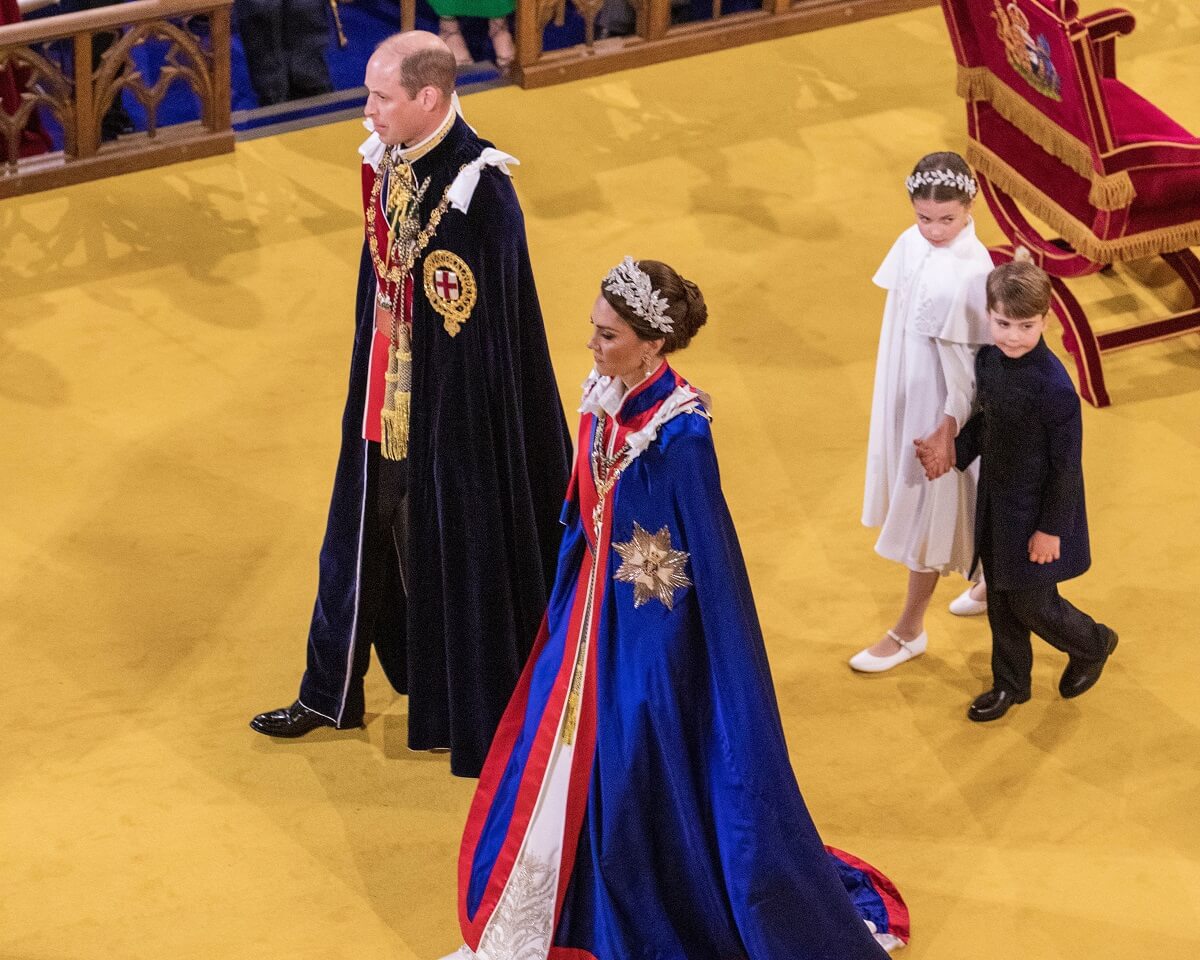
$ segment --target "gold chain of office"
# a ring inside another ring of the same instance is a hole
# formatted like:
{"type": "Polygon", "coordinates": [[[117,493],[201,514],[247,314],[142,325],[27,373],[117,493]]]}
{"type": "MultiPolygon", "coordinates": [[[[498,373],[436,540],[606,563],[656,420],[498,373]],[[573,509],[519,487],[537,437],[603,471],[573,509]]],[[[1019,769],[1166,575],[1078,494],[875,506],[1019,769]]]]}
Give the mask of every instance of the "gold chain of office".
{"type": "Polygon", "coordinates": [[[376,215],[384,179],[390,180],[395,163],[392,151],[387,151],[383,158],[373,184],[366,215],[368,243],[373,263],[380,280],[392,284],[401,284],[411,271],[416,260],[432,239],[450,202],[449,194],[455,178],[447,186],[439,202],[430,213],[429,222],[418,231],[416,218],[401,221],[387,251],[386,261],[380,254],[376,228],[376,215]]]}
{"type": "Polygon", "coordinates": [[[623,444],[612,457],[606,456],[603,452],[606,415],[601,412],[596,415],[595,433],[593,438],[591,464],[593,482],[597,493],[597,501],[592,517],[594,534],[598,541],[601,529],[605,504],[608,495],[624,471],[635,457],[627,442],[623,444]]]}

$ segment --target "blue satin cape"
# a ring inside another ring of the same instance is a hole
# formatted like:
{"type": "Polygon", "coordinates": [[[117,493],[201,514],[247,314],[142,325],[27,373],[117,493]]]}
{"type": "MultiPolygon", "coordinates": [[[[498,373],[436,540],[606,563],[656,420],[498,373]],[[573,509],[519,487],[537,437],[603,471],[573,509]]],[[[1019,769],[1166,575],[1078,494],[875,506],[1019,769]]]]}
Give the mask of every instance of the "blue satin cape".
{"type": "MultiPolygon", "coordinates": [[[[597,417],[583,415],[555,585],[539,638],[489,753],[467,825],[460,855],[459,917],[468,949],[476,950],[518,858],[559,731],[581,633],[593,618],[575,742],[549,951],[550,960],[732,960],[878,960],[885,957],[848,892],[844,868],[825,852],[793,775],[745,565],[721,488],[708,419],[698,402],[663,425],[651,445],[626,468],[606,501],[598,538],[590,522],[595,495],[589,458],[597,417]],[[653,598],[635,607],[635,586],[613,578],[622,561],[612,544],[630,541],[635,523],[651,534],[666,528],[673,549],[687,552],[688,587],[674,590],[672,608],[653,598]]],[[[664,363],[659,373],[627,395],[615,419],[620,430],[637,429],[684,381],[664,363]]],[[[868,879],[861,900],[876,905],[880,898],[868,879]]],[[[886,909],[872,918],[887,931],[886,909]]],[[[506,960],[494,949],[486,960],[506,960]]]]}

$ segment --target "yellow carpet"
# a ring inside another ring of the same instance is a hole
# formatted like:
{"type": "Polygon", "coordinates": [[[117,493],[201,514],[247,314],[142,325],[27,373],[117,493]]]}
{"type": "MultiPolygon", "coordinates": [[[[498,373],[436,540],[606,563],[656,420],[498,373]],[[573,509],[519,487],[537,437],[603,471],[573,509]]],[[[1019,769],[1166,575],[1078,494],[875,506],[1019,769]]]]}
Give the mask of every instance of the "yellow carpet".
{"type": "MultiPolygon", "coordinates": [[[[702,284],[713,319],[677,366],[714,395],[725,488],[749,559],[798,778],[825,839],[874,861],[900,884],[914,915],[910,960],[1186,960],[1200,949],[1200,708],[1197,704],[1200,351],[1196,336],[1114,355],[1106,362],[1115,406],[1083,413],[1095,569],[1064,592],[1121,632],[1122,644],[1098,688],[1077,702],[1060,701],[1053,688],[1064,658],[1039,645],[1033,700],[990,727],[968,724],[963,710],[987,681],[987,624],[944,612],[959,583],[938,590],[927,657],[877,680],[851,676],[844,658],[876,637],[897,608],[904,574],[872,554],[873,535],[858,525],[871,381],[882,299],[868,278],[910,216],[901,180],[920,153],[963,144],[963,116],[940,12],[932,9],[542,91],[498,90],[467,98],[469,119],[525,162],[517,174],[562,391],[571,410],[587,367],[588,309],[601,273],[625,253],[666,259],[702,284]]],[[[239,145],[237,153],[0,204],[0,433],[3,443],[0,606],[6,716],[0,742],[0,957],[4,960],[429,960],[456,947],[455,855],[472,782],[450,779],[444,758],[405,751],[405,705],[371,672],[368,729],[278,744],[246,729],[252,713],[291,702],[299,679],[343,402],[359,246],[358,125],[350,123],[239,145]]],[[[1120,47],[1122,77],[1200,132],[1200,18],[1192,0],[1135,0],[1141,28],[1120,47]]],[[[1100,277],[1081,287],[1102,327],[1145,305],[1100,277]]],[[[986,211],[979,211],[984,239],[1001,239],[986,211]]]]}

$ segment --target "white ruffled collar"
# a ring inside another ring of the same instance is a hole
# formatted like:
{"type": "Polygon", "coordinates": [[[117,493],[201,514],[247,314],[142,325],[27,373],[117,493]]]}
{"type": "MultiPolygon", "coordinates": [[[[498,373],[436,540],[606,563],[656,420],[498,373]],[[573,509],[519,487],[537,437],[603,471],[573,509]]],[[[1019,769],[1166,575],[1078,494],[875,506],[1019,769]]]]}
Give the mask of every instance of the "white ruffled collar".
{"type": "Polygon", "coordinates": [[[615,417],[619,411],[629,390],[620,378],[601,376],[594,368],[582,386],[583,392],[579,413],[598,415],[604,413],[611,417],[615,417]]]}
{"type": "MultiPolygon", "coordinates": [[[[686,413],[702,412],[702,395],[688,384],[679,386],[664,400],[648,423],[640,429],[627,435],[624,442],[629,449],[628,459],[629,463],[647,449],[657,436],[662,426],[676,416],[686,413]]],[[[583,385],[583,392],[579,413],[597,415],[603,413],[614,418],[618,415],[625,401],[633,391],[628,388],[620,378],[601,376],[594,369],[583,385]]],[[[659,376],[661,371],[655,371],[650,377],[659,376]]]]}

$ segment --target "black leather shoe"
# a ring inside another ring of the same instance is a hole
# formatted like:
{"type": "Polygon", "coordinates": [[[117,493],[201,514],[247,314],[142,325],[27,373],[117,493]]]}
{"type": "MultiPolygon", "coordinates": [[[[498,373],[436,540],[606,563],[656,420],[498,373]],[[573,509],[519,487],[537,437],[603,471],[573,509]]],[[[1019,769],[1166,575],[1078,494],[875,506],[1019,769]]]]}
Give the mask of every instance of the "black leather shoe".
{"type": "Polygon", "coordinates": [[[257,715],[250,722],[251,729],[269,736],[284,738],[295,738],[303,736],[322,726],[335,727],[335,723],[327,718],[305,707],[298,700],[289,706],[257,715]]]}
{"type": "Polygon", "coordinates": [[[1100,677],[1108,658],[1116,648],[1119,639],[1116,632],[1105,626],[1107,633],[1107,643],[1105,655],[1098,660],[1084,661],[1071,659],[1063,673],[1059,683],[1059,692],[1063,698],[1068,699],[1081,695],[1094,686],[1100,677]]]}
{"type": "Polygon", "coordinates": [[[1014,704],[1027,702],[1030,696],[1019,697],[1006,689],[994,688],[978,696],[969,707],[967,714],[970,720],[978,722],[986,722],[1001,718],[1014,704]]]}

